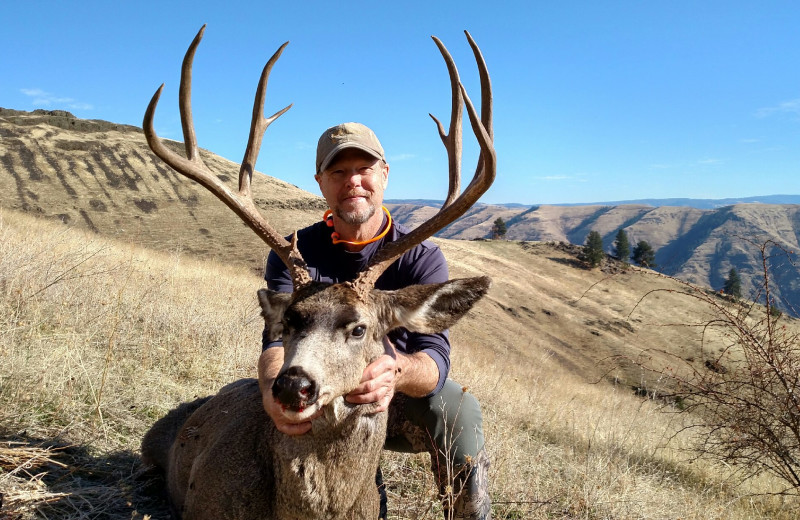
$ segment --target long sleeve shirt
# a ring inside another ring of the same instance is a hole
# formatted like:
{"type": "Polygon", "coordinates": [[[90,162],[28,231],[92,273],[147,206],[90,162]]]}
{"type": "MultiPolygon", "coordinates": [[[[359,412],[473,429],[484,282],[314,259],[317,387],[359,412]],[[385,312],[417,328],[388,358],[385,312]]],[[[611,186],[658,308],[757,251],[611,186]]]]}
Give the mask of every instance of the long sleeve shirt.
{"type": "MultiPolygon", "coordinates": [[[[406,228],[395,223],[383,239],[366,245],[360,252],[347,251],[342,244],[333,244],[331,237],[332,230],[323,221],[298,231],[298,248],[307,265],[312,280],[329,283],[340,283],[354,280],[384,243],[395,240],[409,232],[406,228]]],[[[412,285],[444,282],[448,280],[448,268],[441,250],[430,241],[424,241],[419,245],[407,251],[380,276],[375,285],[376,289],[393,290],[412,285]]],[[[387,333],[388,337],[399,351],[407,353],[424,352],[432,358],[439,368],[439,381],[431,395],[438,393],[443,386],[450,369],[450,347],[448,331],[435,334],[423,334],[410,332],[402,327],[387,333]]],[[[293,292],[293,287],[289,270],[275,253],[271,252],[268,258],[265,277],[269,289],[279,292],[293,292]]],[[[265,332],[261,348],[265,349],[283,344],[279,341],[269,341],[265,332]]]]}

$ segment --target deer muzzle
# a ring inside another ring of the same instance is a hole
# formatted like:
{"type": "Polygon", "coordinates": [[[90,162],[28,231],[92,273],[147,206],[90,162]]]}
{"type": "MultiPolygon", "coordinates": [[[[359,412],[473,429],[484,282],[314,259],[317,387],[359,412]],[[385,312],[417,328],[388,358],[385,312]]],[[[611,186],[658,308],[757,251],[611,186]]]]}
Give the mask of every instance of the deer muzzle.
{"type": "Polygon", "coordinates": [[[277,402],[281,404],[284,409],[288,409],[298,413],[315,404],[318,398],[318,386],[308,374],[300,367],[293,366],[286,369],[281,372],[273,383],[272,390],[273,396],[277,402]]]}

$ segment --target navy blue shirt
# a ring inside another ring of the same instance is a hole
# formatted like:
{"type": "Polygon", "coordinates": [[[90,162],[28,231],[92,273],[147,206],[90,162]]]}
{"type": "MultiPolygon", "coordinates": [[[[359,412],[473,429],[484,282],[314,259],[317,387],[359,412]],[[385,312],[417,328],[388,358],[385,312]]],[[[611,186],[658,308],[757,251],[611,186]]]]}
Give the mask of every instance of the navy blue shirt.
{"type": "MultiPolygon", "coordinates": [[[[342,244],[333,244],[331,238],[332,228],[320,222],[298,231],[298,249],[308,266],[311,279],[318,282],[339,283],[354,280],[384,243],[395,240],[408,233],[408,229],[393,222],[390,230],[384,238],[365,246],[360,252],[348,252],[342,244]]],[[[385,290],[393,290],[412,285],[444,282],[448,280],[448,268],[441,250],[430,241],[424,241],[419,245],[404,253],[399,259],[392,263],[378,279],[374,288],[385,290]]],[[[439,369],[439,381],[431,395],[440,391],[448,375],[450,366],[450,347],[448,331],[437,334],[423,334],[410,332],[403,328],[388,332],[389,338],[398,350],[406,353],[425,352],[435,361],[439,369]]],[[[284,263],[274,252],[270,252],[267,263],[265,278],[270,289],[280,292],[293,292],[293,287],[290,274],[284,263]]],[[[264,334],[262,349],[283,344],[279,341],[269,342],[264,334]]]]}

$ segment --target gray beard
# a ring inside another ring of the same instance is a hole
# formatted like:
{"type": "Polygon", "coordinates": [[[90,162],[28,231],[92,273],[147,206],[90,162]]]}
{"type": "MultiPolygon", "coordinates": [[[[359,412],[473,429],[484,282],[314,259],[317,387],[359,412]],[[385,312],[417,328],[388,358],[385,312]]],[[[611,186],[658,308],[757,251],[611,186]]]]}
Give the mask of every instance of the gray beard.
{"type": "Polygon", "coordinates": [[[370,207],[361,212],[344,212],[341,208],[337,208],[336,213],[339,218],[344,222],[350,225],[360,225],[366,223],[375,213],[377,209],[373,206],[368,206],[370,207]]]}

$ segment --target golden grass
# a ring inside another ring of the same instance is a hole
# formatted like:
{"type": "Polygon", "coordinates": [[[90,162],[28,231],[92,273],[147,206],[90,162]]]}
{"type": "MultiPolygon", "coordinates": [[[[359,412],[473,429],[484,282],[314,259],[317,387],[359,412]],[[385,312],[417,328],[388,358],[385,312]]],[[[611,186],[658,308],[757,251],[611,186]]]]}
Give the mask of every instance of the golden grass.
{"type": "MultiPolygon", "coordinates": [[[[113,242],[11,212],[0,212],[0,488],[3,518],[166,518],[166,511],[140,467],[137,455],[140,439],[152,422],[180,401],[210,393],[234,379],[254,376],[262,324],[253,292],[262,285],[260,278],[242,269],[113,242]]],[[[771,488],[769,480],[735,487],[725,470],[702,461],[689,464],[679,450],[691,440],[680,435],[665,447],[679,427],[677,416],[660,413],[658,404],[634,396],[627,385],[587,384],[520,324],[515,329],[498,305],[514,290],[516,299],[538,297],[563,320],[574,311],[552,294],[531,297],[515,284],[518,277],[497,281],[489,299],[453,330],[454,356],[453,377],[470,388],[482,403],[492,468],[490,473],[495,518],[723,519],[794,518],[797,504],[749,495],[771,488]],[[498,344],[498,327],[507,331],[503,344],[498,344]]],[[[439,519],[441,512],[426,457],[386,454],[382,467],[389,489],[390,518],[439,519]]],[[[485,256],[481,258],[526,273],[525,251],[515,258],[508,246],[464,245],[485,256]]],[[[627,341],[648,337],[644,323],[627,341]]],[[[561,283],[568,283],[572,267],[562,265],[561,283]]],[[[462,273],[474,267],[458,262],[455,271],[462,273]]],[[[598,304],[588,298],[572,307],[598,304]]]]}

